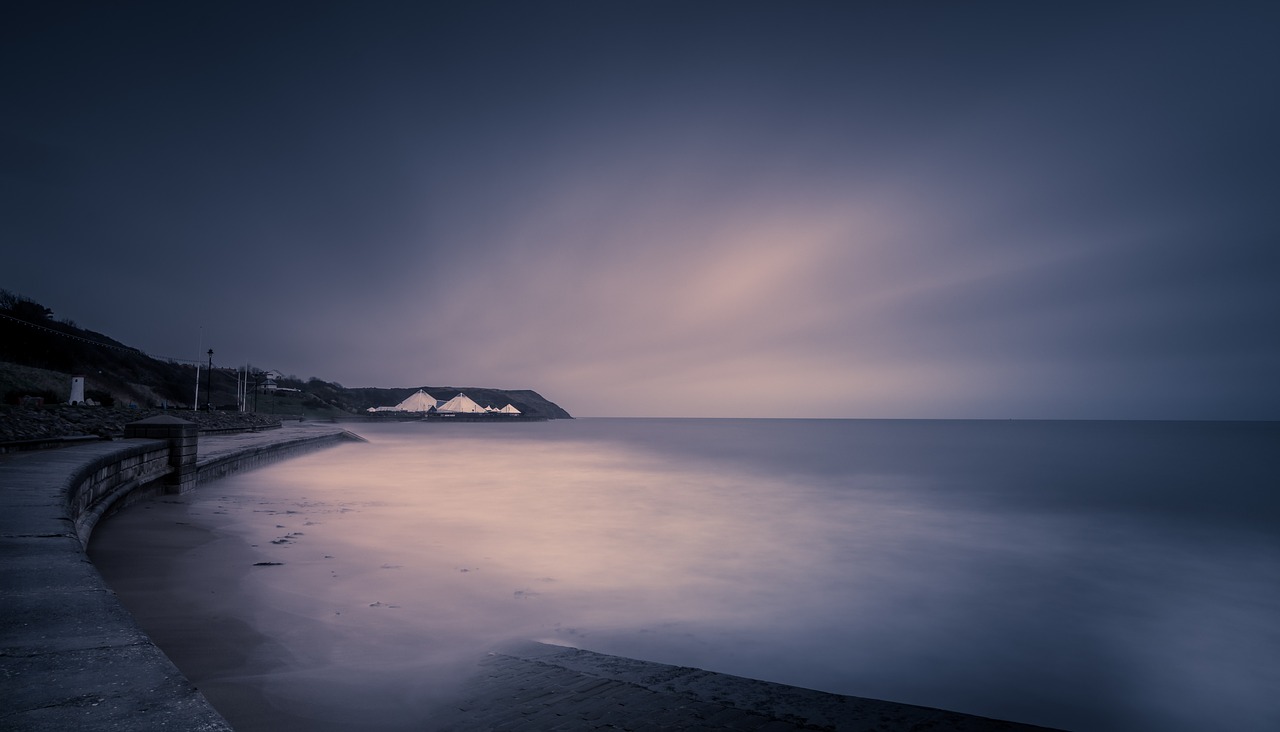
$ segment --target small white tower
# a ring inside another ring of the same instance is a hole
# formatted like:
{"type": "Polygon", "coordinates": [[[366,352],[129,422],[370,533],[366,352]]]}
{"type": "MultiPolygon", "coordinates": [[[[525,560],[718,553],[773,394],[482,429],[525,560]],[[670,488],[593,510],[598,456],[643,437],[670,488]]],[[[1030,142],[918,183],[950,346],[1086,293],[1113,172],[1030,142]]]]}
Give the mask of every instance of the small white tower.
{"type": "Polygon", "coordinates": [[[72,376],[71,391],[70,398],[68,403],[72,405],[83,404],[85,400],[84,389],[84,384],[85,376],[72,376]]]}

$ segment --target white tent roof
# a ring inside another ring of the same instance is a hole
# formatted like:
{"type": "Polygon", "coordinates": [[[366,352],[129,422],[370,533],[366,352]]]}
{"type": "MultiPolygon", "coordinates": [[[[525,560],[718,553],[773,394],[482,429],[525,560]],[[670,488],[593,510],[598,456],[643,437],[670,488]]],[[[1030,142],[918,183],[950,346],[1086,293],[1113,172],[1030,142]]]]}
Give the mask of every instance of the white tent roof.
{"type": "Polygon", "coordinates": [[[425,412],[436,406],[438,400],[421,389],[397,405],[394,409],[399,411],[420,412],[425,412]]]}
{"type": "Polygon", "coordinates": [[[437,412],[472,413],[484,413],[486,409],[465,395],[460,392],[458,395],[443,404],[437,408],[437,412]]]}
{"type": "Polygon", "coordinates": [[[510,414],[517,415],[522,413],[511,404],[509,403],[498,411],[505,414],[510,414]]]}

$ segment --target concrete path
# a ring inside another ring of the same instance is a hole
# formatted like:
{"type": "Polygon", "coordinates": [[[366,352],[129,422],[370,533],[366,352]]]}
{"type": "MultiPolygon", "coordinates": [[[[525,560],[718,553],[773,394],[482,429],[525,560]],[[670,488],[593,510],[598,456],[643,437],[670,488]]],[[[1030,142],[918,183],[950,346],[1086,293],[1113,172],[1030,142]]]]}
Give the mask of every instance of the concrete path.
{"type": "Polygon", "coordinates": [[[199,439],[197,465],[206,465],[213,461],[293,444],[327,436],[347,435],[356,440],[363,440],[339,424],[319,422],[287,422],[279,428],[252,432],[225,434],[201,435],[199,439]]]}
{"type": "MultiPolygon", "coordinates": [[[[88,465],[99,464],[151,440],[98,441],[55,450],[7,454],[0,461],[0,730],[117,730],[230,731],[230,726],[141,630],[85,556],[68,500],[73,481],[88,465]]],[[[344,430],[333,425],[294,425],[274,431],[201,437],[197,466],[212,466],[218,473],[246,468],[315,444],[329,444],[344,430]]]]}
{"type": "Polygon", "coordinates": [[[730,730],[779,732],[785,730],[835,730],[851,732],[901,732],[912,730],[983,732],[1032,732],[1043,728],[917,706],[832,694],[694,669],[634,660],[528,641],[490,654],[450,712],[434,721],[430,728],[454,732],[489,730],[730,730]]]}
{"type": "Polygon", "coordinates": [[[84,465],[122,450],[122,442],[101,442],[49,451],[13,455],[0,462],[0,701],[0,730],[73,730],[230,730],[229,726],[140,629],[89,562],[76,535],[65,492],[68,476],[84,465]]]}

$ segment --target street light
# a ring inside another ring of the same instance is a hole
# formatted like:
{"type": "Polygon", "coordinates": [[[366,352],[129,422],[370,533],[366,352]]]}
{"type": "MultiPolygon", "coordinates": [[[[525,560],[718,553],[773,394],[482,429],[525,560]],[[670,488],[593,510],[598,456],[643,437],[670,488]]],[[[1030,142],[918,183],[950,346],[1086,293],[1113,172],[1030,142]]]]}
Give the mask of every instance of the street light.
{"type": "Polygon", "coordinates": [[[211,396],[212,357],[215,352],[210,348],[207,353],[208,355],[208,366],[206,378],[206,401],[207,411],[212,411],[211,396]]]}

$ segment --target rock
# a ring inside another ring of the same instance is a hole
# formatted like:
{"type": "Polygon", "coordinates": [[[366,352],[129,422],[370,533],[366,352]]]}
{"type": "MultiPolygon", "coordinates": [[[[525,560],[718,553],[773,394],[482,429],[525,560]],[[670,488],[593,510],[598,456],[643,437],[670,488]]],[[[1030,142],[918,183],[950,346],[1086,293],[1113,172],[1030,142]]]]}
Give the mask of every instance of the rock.
{"type": "Polygon", "coordinates": [[[54,437],[93,435],[105,438],[123,438],[125,425],[131,422],[168,413],[198,424],[201,430],[245,430],[275,427],[281,425],[278,417],[253,413],[223,412],[167,412],[157,409],[132,409],[59,405],[36,407],[0,405],[0,442],[7,442],[54,437]]]}

